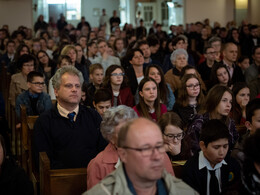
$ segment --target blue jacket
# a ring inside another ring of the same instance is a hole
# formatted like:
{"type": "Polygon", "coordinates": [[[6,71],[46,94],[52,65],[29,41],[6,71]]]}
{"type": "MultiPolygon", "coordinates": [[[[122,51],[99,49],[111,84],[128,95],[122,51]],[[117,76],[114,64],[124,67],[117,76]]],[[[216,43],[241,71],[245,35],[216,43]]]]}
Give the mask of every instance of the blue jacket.
{"type": "Polygon", "coordinates": [[[27,90],[25,91],[19,95],[16,99],[15,112],[16,110],[17,117],[20,117],[20,105],[23,104],[26,106],[26,111],[27,115],[38,115],[42,113],[47,110],[50,110],[52,106],[52,102],[49,95],[47,93],[43,92],[40,94],[39,95],[36,107],[37,111],[37,113],[34,113],[32,107],[31,108],[31,103],[29,95],[29,91],[27,90]]]}

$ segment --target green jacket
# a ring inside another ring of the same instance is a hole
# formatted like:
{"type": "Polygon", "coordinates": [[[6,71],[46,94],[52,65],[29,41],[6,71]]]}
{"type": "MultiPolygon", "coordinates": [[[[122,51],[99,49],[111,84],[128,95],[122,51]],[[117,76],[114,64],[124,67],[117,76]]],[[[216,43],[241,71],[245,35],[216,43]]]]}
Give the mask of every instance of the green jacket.
{"type": "MultiPolygon", "coordinates": [[[[88,191],[83,194],[84,195],[132,195],[128,187],[122,164],[116,170],[104,178],[100,183],[96,185],[88,191]]],[[[165,182],[167,190],[169,193],[169,195],[192,195],[199,194],[181,180],[174,177],[168,173],[164,169],[162,176],[162,177],[165,182]]]]}

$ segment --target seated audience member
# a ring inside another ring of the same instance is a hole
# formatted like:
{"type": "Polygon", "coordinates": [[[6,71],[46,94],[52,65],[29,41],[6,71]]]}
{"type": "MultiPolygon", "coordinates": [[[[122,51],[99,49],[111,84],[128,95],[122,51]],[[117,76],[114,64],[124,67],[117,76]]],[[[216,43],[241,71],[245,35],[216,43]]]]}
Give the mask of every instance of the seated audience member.
{"type": "Polygon", "coordinates": [[[134,102],[134,98],[131,92],[130,86],[129,88],[128,85],[128,81],[126,75],[125,77],[125,72],[122,66],[116,65],[110,65],[106,71],[105,78],[104,77],[103,87],[106,88],[110,89],[112,94],[112,107],[114,107],[120,105],[125,105],[131,107],[135,106],[134,102]]]}
{"type": "Polygon", "coordinates": [[[9,98],[12,106],[15,106],[16,97],[23,92],[23,91],[28,90],[27,81],[27,76],[31,71],[35,70],[36,63],[36,59],[31,55],[27,54],[25,54],[19,58],[18,67],[21,72],[16,74],[12,75],[11,79],[9,95],[9,98]]]}
{"type": "Polygon", "coordinates": [[[201,151],[188,160],[185,165],[183,169],[183,174],[182,178],[184,182],[185,182],[196,190],[202,195],[206,195],[219,194],[226,192],[231,186],[236,184],[240,179],[240,167],[238,163],[235,159],[231,158],[227,155],[229,148],[229,144],[230,134],[228,129],[226,125],[221,121],[216,119],[212,119],[205,124],[201,131],[199,144],[201,151]]]}
{"type": "Polygon", "coordinates": [[[155,65],[161,66],[161,62],[157,60],[153,60],[151,57],[151,50],[149,45],[147,41],[146,41],[140,40],[142,41],[138,41],[137,44],[137,48],[141,50],[143,52],[144,60],[144,65],[143,63],[144,69],[148,66],[152,64],[157,64],[155,65]]]}
{"type": "Polygon", "coordinates": [[[21,44],[17,47],[13,61],[10,63],[9,64],[7,68],[8,72],[12,75],[16,73],[18,73],[18,62],[20,57],[24,54],[29,54],[30,52],[30,50],[28,46],[24,44],[21,44]]]}
{"type": "MultiPolygon", "coordinates": [[[[184,49],[187,53],[187,64],[192,65],[190,66],[195,66],[195,64],[194,59],[190,53],[189,55],[187,51],[188,47],[188,40],[186,36],[184,35],[179,35],[179,36],[173,39],[172,42],[172,46],[174,51],[180,49],[184,49]]],[[[171,69],[174,65],[174,64],[172,60],[171,54],[165,56],[163,64],[163,70],[165,73],[171,69]]]]}
{"type": "Polygon", "coordinates": [[[143,52],[139,49],[132,49],[128,52],[127,57],[131,66],[130,67],[126,69],[126,75],[128,79],[129,83],[129,85],[131,88],[132,95],[134,96],[135,101],[136,105],[139,101],[138,86],[140,82],[144,77],[144,69],[143,65],[144,63],[144,59],[143,52]]]}
{"type": "MultiPolygon", "coordinates": [[[[72,62],[70,57],[66,55],[63,55],[59,56],[59,57],[57,65],[57,69],[62,68],[62,67],[72,65],[72,62]]],[[[53,86],[52,81],[53,77],[49,80],[48,91],[48,92],[51,98],[51,100],[56,100],[56,96],[55,95],[53,86]]]]}
{"type": "Polygon", "coordinates": [[[138,116],[140,116],[156,121],[158,121],[159,117],[164,113],[168,111],[165,105],[160,103],[160,96],[158,86],[155,80],[151,78],[147,77],[146,77],[140,82],[139,87],[139,103],[135,106],[133,108],[137,113],[138,116]]]}
{"type": "Polygon", "coordinates": [[[92,41],[88,43],[87,48],[87,53],[86,51],[87,55],[87,59],[93,64],[94,64],[94,61],[97,56],[98,49],[97,48],[97,43],[94,41],[92,41]]]}
{"type": "Polygon", "coordinates": [[[228,88],[232,88],[231,82],[231,78],[228,70],[226,66],[221,63],[215,63],[212,68],[210,78],[210,83],[209,88],[208,90],[216,85],[220,85],[230,87],[228,88]]]}
{"type": "Polygon", "coordinates": [[[171,55],[171,60],[174,67],[167,72],[164,76],[167,83],[169,83],[170,86],[173,92],[173,93],[181,86],[180,75],[181,70],[186,66],[187,66],[188,55],[186,51],[183,49],[176,49],[171,55]]]}
{"type": "MultiPolygon", "coordinates": [[[[188,66],[185,66],[182,70],[180,74],[180,78],[181,80],[183,76],[187,74],[192,74],[196,75],[201,85],[202,90],[205,95],[207,93],[207,89],[205,84],[201,77],[201,76],[195,67],[190,65],[186,65],[188,66]]],[[[177,92],[179,91],[176,91],[175,94],[179,94],[177,92]]]]}
{"type": "Polygon", "coordinates": [[[16,102],[15,110],[18,117],[20,117],[20,105],[24,104],[26,107],[26,114],[29,115],[39,115],[45,111],[51,109],[52,105],[52,103],[49,95],[43,91],[45,85],[44,81],[44,77],[42,73],[34,71],[31,71],[27,76],[27,80],[28,90],[27,90],[23,92],[17,97],[16,102]]]}
{"type": "Polygon", "coordinates": [[[167,106],[167,111],[172,110],[172,108],[175,102],[175,97],[168,83],[165,82],[165,80],[163,72],[160,66],[156,65],[157,64],[154,64],[150,65],[146,68],[145,75],[147,77],[153,78],[157,83],[160,96],[160,101],[167,106]]]}
{"type": "Polygon", "coordinates": [[[37,53],[37,57],[39,64],[39,66],[38,71],[44,74],[45,80],[45,84],[48,86],[50,78],[53,76],[56,70],[56,65],[50,58],[46,52],[42,50],[41,50],[37,53]]]}
{"type": "Polygon", "coordinates": [[[250,90],[246,83],[242,82],[237,82],[239,83],[235,83],[232,89],[233,92],[234,100],[231,112],[230,114],[232,119],[234,120],[236,125],[244,125],[246,120],[246,106],[248,103],[250,99],[250,90]]]}
{"type": "Polygon", "coordinates": [[[204,102],[204,96],[202,90],[200,81],[196,75],[194,74],[187,74],[182,77],[181,82],[181,86],[178,90],[178,98],[177,98],[172,110],[177,113],[180,117],[185,127],[189,126],[189,125],[195,117],[200,110],[200,109],[204,102]]]}
{"type": "Polygon", "coordinates": [[[112,103],[112,95],[110,90],[108,89],[103,88],[99,89],[95,92],[93,102],[93,106],[100,115],[102,117],[104,113],[107,109],[111,108],[112,103]]]}
{"type": "Polygon", "coordinates": [[[116,57],[117,56],[120,58],[124,57],[126,54],[126,49],[124,45],[124,39],[122,38],[116,38],[114,42],[114,43],[113,47],[116,53],[116,57]]]}
{"type": "Polygon", "coordinates": [[[87,59],[85,58],[84,53],[83,47],[79,44],[75,44],[75,47],[77,51],[77,63],[81,65],[80,66],[86,67],[86,78],[84,78],[84,80],[87,84],[89,81],[89,67],[91,64],[91,62],[87,59]]]}
{"type": "Polygon", "coordinates": [[[248,84],[253,80],[257,78],[260,73],[259,69],[260,65],[260,45],[253,47],[252,58],[253,58],[253,62],[248,68],[245,72],[245,79],[247,84],[248,84]]]}
{"type": "Polygon", "coordinates": [[[139,118],[134,120],[129,121],[121,127],[118,137],[118,143],[117,143],[120,160],[122,162],[116,170],[110,174],[98,184],[84,194],[85,195],[89,194],[94,195],[107,193],[120,194],[149,194],[153,195],[158,194],[198,194],[193,189],[180,180],[167,173],[164,167],[165,150],[162,135],[159,127],[152,121],[143,118],[139,118]]]}
{"type": "Polygon", "coordinates": [[[97,63],[101,64],[105,72],[109,66],[113,64],[120,65],[121,65],[120,59],[114,56],[109,55],[108,50],[108,46],[106,41],[102,39],[101,39],[97,41],[97,45],[100,56],[99,56],[94,59],[94,63],[97,63]]]}
{"type": "Polygon", "coordinates": [[[191,153],[189,148],[188,140],[185,140],[185,133],[183,130],[183,123],[180,117],[176,113],[172,112],[167,112],[162,115],[158,122],[158,124],[160,127],[162,132],[165,145],[165,149],[171,161],[178,160],[185,160],[191,157],[191,153]]]}
{"type": "Polygon", "coordinates": [[[225,123],[229,130],[230,135],[229,142],[229,147],[232,151],[232,149],[237,140],[239,136],[235,126],[234,122],[229,116],[232,106],[232,91],[228,88],[224,86],[218,85],[217,85],[211,89],[207,95],[204,107],[201,112],[202,114],[198,114],[188,128],[186,132],[186,136],[189,136],[191,140],[190,143],[193,154],[195,154],[199,149],[199,142],[200,132],[204,124],[208,121],[213,119],[217,119],[223,121],[221,122],[225,123]]]}
{"type": "Polygon", "coordinates": [[[230,42],[225,44],[222,50],[223,54],[223,63],[227,68],[229,72],[230,76],[230,77],[232,84],[238,82],[244,82],[245,80],[244,76],[240,67],[236,64],[238,53],[238,48],[236,44],[230,42]]]}
{"type": "Polygon", "coordinates": [[[239,67],[241,68],[243,74],[245,74],[245,71],[249,68],[250,64],[250,60],[248,56],[243,56],[239,57],[237,62],[239,67]]]}
{"type": "Polygon", "coordinates": [[[1,65],[3,63],[7,68],[11,62],[12,64],[13,59],[14,61],[15,51],[15,42],[12,40],[8,40],[6,44],[6,49],[4,50],[6,50],[5,54],[4,54],[0,57],[0,61],[1,65]]]}
{"type": "Polygon", "coordinates": [[[82,74],[85,82],[88,83],[88,75],[87,68],[86,66],[81,64],[77,62],[77,59],[78,55],[76,47],[73,45],[67,45],[62,49],[61,54],[62,55],[66,55],[70,57],[72,62],[72,66],[74,66],[80,71],[81,71],[82,74]]]}
{"type": "Polygon", "coordinates": [[[246,109],[246,120],[245,125],[247,128],[247,132],[242,136],[239,139],[234,147],[233,151],[232,151],[231,155],[235,158],[242,164],[243,164],[244,160],[243,145],[246,139],[247,138],[256,133],[256,131],[260,129],[260,125],[259,121],[260,117],[260,99],[254,99],[247,104],[246,109]]]}
{"type": "Polygon", "coordinates": [[[86,100],[85,102],[88,107],[94,108],[93,105],[94,95],[96,91],[97,90],[101,88],[102,86],[104,75],[104,70],[101,64],[92,64],[89,69],[89,74],[90,82],[87,87],[86,100]]]}
{"type": "Polygon", "coordinates": [[[39,152],[46,152],[50,160],[52,169],[87,167],[89,161],[93,158],[102,150],[103,150],[106,144],[101,135],[99,129],[101,118],[97,112],[79,104],[81,97],[81,87],[83,83],[83,76],[74,66],[66,66],[59,69],[55,74],[52,81],[57,100],[57,104],[52,109],[41,114],[37,120],[34,127],[34,139],[33,139],[36,162],[38,162],[39,152]]]}
{"type": "Polygon", "coordinates": [[[216,61],[215,62],[216,53],[213,47],[207,46],[209,47],[205,47],[203,54],[205,58],[205,61],[200,64],[199,64],[197,68],[199,73],[200,74],[202,79],[206,85],[207,88],[209,88],[210,77],[211,71],[213,66],[216,61]]]}
{"type": "Polygon", "coordinates": [[[216,53],[216,58],[214,59],[218,62],[220,62],[223,58],[221,51],[222,43],[221,38],[216,36],[214,36],[210,38],[208,42],[209,46],[213,47],[216,53]]]}
{"type": "Polygon", "coordinates": [[[119,107],[110,108],[104,112],[103,116],[103,120],[101,123],[100,129],[103,136],[109,143],[103,151],[98,154],[95,158],[91,160],[88,166],[87,171],[87,188],[89,189],[91,188],[113,171],[120,165],[120,160],[117,151],[117,139],[120,128],[123,124],[133,118],[137,118],[136,112],[131,108],[124,105],[117,106],[119,107]]]}
{"type": "Polygon", "coordinates": [[[250,99],[253,99],[257,97],[258,95],[259,97],[260,91],[260,67],[259,65],[258,70],[259,72],[258,77],[250,82],[249,83],[248,85],[250,89],[250,99]]]}
{"type": "Polygon", "coordinates": [[[255,134],[251,136],[247,139],[245,143],[244,148],[245,159],[242,167],[242,171],[241,175],[242,183],[240,186],[243,190],[239,191],[241,195],[248,194],[260,194],[260,166],[260,129],[258,129],[255,134]]]}
{"type": "Polygon", "coordinates": [[[32,183],[29,178],[26,174],[24,170],[16,165],[15,161],[11,159],[6,157],[6,150],[4,140],[1,134],[0,136],[0,194],[5,195],[14,195],[18,194],[29,195],[33,195],[34,191],[32,183]]]}

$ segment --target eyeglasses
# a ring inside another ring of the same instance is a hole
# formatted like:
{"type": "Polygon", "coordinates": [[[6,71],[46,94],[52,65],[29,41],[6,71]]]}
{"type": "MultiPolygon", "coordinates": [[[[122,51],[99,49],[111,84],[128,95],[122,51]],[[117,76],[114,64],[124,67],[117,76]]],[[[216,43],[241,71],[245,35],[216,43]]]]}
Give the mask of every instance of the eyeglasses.
{"type": "Polygon", "coordinates": [[[148,157],[152,155],[155,149],[160,153],[164,153],[165,151],[164,144],[163,144],[156,146],[152,147],[142,148],[134,148],[126,146],[125,146],[121,148],[133,150],[140,152],[143,157],[148,157]]]}
{"type": "Polygon", "coordinates": [[[174,134],[163,134],[169,139],[173,139],[182,140],[184,138],[185,134],[183,131],[182,133],[174,134]]]}
{"type": "Polygon", "coordinates": [[[124,76],[126,74],[124,73],[111,73],[111,76],[124,76]]]}
{"type": "Polygon", "coordinates": [[[29,82],[37,86],[44,86],[46,84],[43,82],[29,82]]]}
{"type": "Polygon", "coordinates": [[[199,83],[195,84],[192,84],[185,86],[190,89],[194,89],[201,86],[200,85],[199,83]]]}

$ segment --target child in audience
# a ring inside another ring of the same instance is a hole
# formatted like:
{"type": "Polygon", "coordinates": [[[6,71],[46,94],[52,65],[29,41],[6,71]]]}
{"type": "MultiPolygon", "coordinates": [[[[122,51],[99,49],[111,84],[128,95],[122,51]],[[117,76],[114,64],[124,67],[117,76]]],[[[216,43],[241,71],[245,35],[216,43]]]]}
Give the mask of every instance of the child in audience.
{"type": "Polygon", "coordinates": [[[188,160],[184,166],[182,179],[185,182],[197,191],[200,195],[208,195],[224,193],[226,191],[233,185],[240,181],[240,167],[238,163],[235,159],[231,158],[227,155],[229,148],[229,142],[230,134],[228,129],[226,125],[221,121],[216,119],[212,119],[206,123],[204,127],[201,131],[199,144],[201,151],[188,160]]]}
{"type": "Polygon", "coordinates": [[[160,97],[158,86],[155,80],[151,78],[146,77],[141,80],[141,81],[138,88],[139,92],[139,103],[135,106],[132,108],[137,112],[138,116],[140,116],[157,121],[162,114],[168,111],[165,105],[160,103],[160,99],[157,97],[160,97]]]}
{"type": "Polygon", "coordinates": [[[243,75],[248,67],[249,69],[250,64],[250,60],[248,56],[241,56],[238,60],[238,65],[241,69],[243,73],[243,75]]]}
{"type": "Polygon", "coordinates": [[[227,65],[225,65],[221,63],[215,63],[212,68],[211,72],[210,81],[210,86],[212,87],[218,84],[221,85],[226,86],[232,88],[231,85],[231,78],[229,74],[229,72],[226,66],[227,65]]]}
{"type": "Polygon", "coordinates": [[[92,108],[94,108],[93,105],[94,95],[97,89],[100,89],[102,85],[104,76],[104,70],[101,64],[92,64],[89,68],[89,74],[90,82],[87,87],[86,100],[86,105],[92,108]]]}
{"type": "Polygon", "coordinates": [[[103,87],[106,88],[110,89],[112,93],[112,106],[114,107],[120,105],[125,105],[131,107],[135,106],[134,105],[134,98],[131,92],[130,86],[129,88],[127,85],[128,81],[125,75],[125,72],[122,66],[116,65],[112,65],[107,68],[103,84],[103,87]]]}
{"type": "Polygon", "coordinates": [[[182,77],[181,82],[181,88],[178,89],[178,97],[173,107],[173,111],[177,113],[180,117],[183,122],[184,126],[187,127],[192,121],[199,111],[201,106],[204,102],[204,96],[202,90],[200,81],[196,75],[194,74],[187,74],[182,77]]]}
{"type": "Polygon", "coordinates": [[[191,140],[191,148],[194,155],[199,149],[199,142],[200,132],[204,124],[208,121],[214,119],[218,119],[225,123],[229,130],[230,136],[229,142],[230,146],[229,148],[232,149],[237,140],[239,136],[237,131],[235,125],[234,121],[229,117],[230,111],[232,107],[232,92],[228,87],[219,85],[215,85],[209,92],[206,98],[204,109],[200,112],[205,114],[198,114],[190,125],[187,130],[187,136],[189,136],[191,140]]]}
{"type": "Polygon", "coordinates": [[[172,112],[167,112],[162,115],[159,120],[158,123],[162,131],[166,151],[171,161],[176,160],[185,160],[189,158],[191,156],[190,151],[188,148],[189,146],[187,140],[185,140],[185,133],[183,130],[183,124],[181,119],[176,113],[172,112]]]}
{"type": "Polygon", "coordinates": [[[234,98],[235,101],[234,101],[231,113],[231,117],[235,122],[236,125],[244,125],[246,120],[246,106],[248,103],[250,99],[250,90],[246,83],[240,82],[236,83],[235,83],[232,89],[234,98]]]}
{"type": "Polygon", "coordinates": [[[157,83],[159,87],[160,95],[160,101],[167,106],[167,111],[172,110],[172,108],[175,102],[175,97],[171,89],[169,84],[166,83],[164,76],[163,71],[161,67],[155,64],[152,64],[146,68],[145,75],[147,77],[153,78],[157,83]]]}
{"type": "Polygon", "coordinates": [[[95,93],[94,98],[92,104],[93,102],[93,106],[101,116],[102,117],[104,113],[107,109],[111,108],[112,96],[111,91],[109,89],[101,88],[102,89],[98,89],[95,93]]]}
{"type": "Polygon", "coordinates": [[[245,124],[248,131],[242,136],[240,138],[237,142],[231,154],[232,156],[238,160],[242,165],[244,160],[243,145],[246,139],[247,138],[256,133],[257,129],[260,129],[260,99],[255,99],[251,101],[246,105],[246,120],[245,124]]]}
{"type": "Polygon", "coordinates": [[[26,107],[26,111],[27,115],[38,115],[47,110],[51,109],[52,105],[52,103],[50,97],[47,93],[43,92],[44,86],[45,86],[44,77],[42,73],[34,71],[33,71],[28,74],[27,79],[28,90],[27,90],[22,93],[17,97],[16,102],[15,109],[17,117],[20,117],[20,105],[24,104],[26,107]]]}

